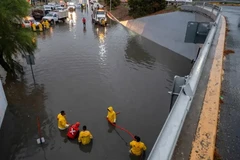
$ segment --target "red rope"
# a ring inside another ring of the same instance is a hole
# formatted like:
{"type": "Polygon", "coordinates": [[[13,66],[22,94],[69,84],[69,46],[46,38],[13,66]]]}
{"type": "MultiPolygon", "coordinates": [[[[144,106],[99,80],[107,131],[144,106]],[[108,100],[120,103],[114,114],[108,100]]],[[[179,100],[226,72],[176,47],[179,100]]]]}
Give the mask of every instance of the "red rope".
{"type": "Polygon", "coordinates": [[[39,136],[41,139],[41,131],[39,118],[37,115],[37,120],[38,130],[39,136]]]}
{"type": "MultiPolygon", "coordinates": [[[[119,129],[124,131],[128,134],[135,140],[134,136],[131,132],[126,129],[115,124],[110,122],[108,119],[109,118],[106,118],[109,123],[114,126],[118,128],[119,128],[119,129]]],[[[139,160],[142,160],[143,156],[143,153],[142,153],[139,160]]],[[[116,112],[117,115],[121,113],[120,112],[116,112]]]]}
{"type": "MultiPolygon", "coordinates": [[[[107,117],[107,121],[112,125],[118,128],[119,128],[119,129],[124,131],[128,134],[134,139],[135,139],[133,134],[129,131],[126,129],[115,124],[110,122],[107,117]]],[[[118,112],[118,114],[119,114],[119,113],[118,112]]]]}

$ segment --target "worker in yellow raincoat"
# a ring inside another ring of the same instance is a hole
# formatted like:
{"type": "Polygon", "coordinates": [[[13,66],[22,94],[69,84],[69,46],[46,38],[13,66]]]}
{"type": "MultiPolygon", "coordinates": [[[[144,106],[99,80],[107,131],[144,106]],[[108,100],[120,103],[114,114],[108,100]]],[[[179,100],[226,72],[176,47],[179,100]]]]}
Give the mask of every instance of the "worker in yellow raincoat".
{"type": "Polygon", "coordinates": [[[69,127],[70,124],[67,123],[65,111],[61,111],[58,115],[57,117],[58,123],[58,127],[60,130],[64,130],[69,127]]]}
{"type": "Polygon", "coordinates": [[[92,133],[91,135],[90,131],[88,131],[86,126],[84,124],[83,129],[83,131],[81,131],[78,138],[78,142],[84,145],[89,144],[90,143],[92,138],[93,138],[92,133]]]}
{"type": "Polygon", "coordinates": [[[36,31],[36,26],[33,22],[32,26],[32,30],[35,31],[36,31]]]}
{"type": "Polygon", "coordinates": [[[130,146],[131,148],[129,152],[134,155],[136,156],[140,156],[142,155],[144,151],[146,151],[147,148],[144,143],[139,140],[141,140],[140,137],[136,136],[133,137],[136,139],[130,142],[130,146]]]}
{"type": "Polygon", "coordinates": [[[49,29],[50,25],[48,21],[49,20],[45,20],[45,25],[46,29],[49,29]]]}
{"type": "Polygon", "coordinates": [[[38,26],[39,26],[39,31],[43,31],[43,26],[40,22],[38,26]]]}
{"type": "Polygon", "coordinates": [[[115,111],[114,111],[112,106],[109,106],[107,110],[108,110],[107,119],[109,122],[115,124],[116,122],[116,115],[115,111]]]}
{"type": "Polygon", "coordinates": [[[46,28],[44,20],[42,20],[41,23],[43,27],[43,30],[46,28]]]}

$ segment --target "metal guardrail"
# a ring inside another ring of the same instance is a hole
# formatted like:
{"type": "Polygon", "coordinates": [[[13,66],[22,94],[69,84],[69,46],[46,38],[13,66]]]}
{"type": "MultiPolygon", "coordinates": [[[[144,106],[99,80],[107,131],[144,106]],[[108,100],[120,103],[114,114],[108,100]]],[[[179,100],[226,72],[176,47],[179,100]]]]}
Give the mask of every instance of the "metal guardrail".
{"type": "MultiPolygon", "coordinates": [[[[193,97],[195,94],[201,74],[207,58],[215,33],[217,29],[220,18],[220,14],[221,9],[211,5],[206,6],[214,9],[218,9],[217,17],[210,31],[200,52],[200,54],[193,67],[188,77],[187,78],[186,83],[182,88],[176,101],[174,104],[172,109],[168,116],[168,117],[156,141],[148,158],[148,160],[170,160],[172,157],[179,136],[187,114],[190,108],[192,101],[193,97]]],[[[195,10],[197,5],[200,8],[204,8],[206,5],[206,3],[201,3],[201,7],[199,3],[192,5],[195,10]]]]}

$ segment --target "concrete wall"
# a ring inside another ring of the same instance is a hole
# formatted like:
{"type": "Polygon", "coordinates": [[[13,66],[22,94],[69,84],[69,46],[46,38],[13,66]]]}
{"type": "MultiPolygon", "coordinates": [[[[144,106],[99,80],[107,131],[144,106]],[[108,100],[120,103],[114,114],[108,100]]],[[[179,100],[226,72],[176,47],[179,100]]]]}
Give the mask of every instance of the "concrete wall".
{"type": "Polygon", "coordinates": [[[184,5],[180,7],[182,8],[181,9],[182,11],[195,12],[199,14],[203,15],[210,18],[214,21],[216,20],[217,16],[217,15],[216,11],[211,9],[212,10],[206,10],[206,8],[197,6],[192,6],[184,5]]]}
{"type": "Polygon", "coordinates": [[[184,42],[186,30],[187,28],[187,23],[190,21],[205,22],[209,22],[212,20],[202,15],[189,13],[190,12],[183,12],[177,11],[179,12],[174,12],[145,17],[132,20],[124,21],[119,22],[131,30],[154,42],[171,50],[189,59],[195,59],[198,51],[199,45],[190,43],[186,43],[184,42]]]}

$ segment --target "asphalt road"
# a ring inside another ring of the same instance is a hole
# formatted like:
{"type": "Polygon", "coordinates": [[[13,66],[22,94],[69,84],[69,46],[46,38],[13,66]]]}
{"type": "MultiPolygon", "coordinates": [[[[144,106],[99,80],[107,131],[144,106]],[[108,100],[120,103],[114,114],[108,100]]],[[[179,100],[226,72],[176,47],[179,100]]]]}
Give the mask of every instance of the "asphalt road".
{"type": "Polygon", "coordinates": [[[224,103],[221,106],[220,119],[218,129],[217,141],[217,145],[218,153],[223,160],[240,160],[240,131],[239,127],[240,115],[240,106],[239,108],[240,100],[239,96],[240,88],[240,82],[239,84],[240,74],[239,72],[240,68],[240,62],[239,64],[240,58],[240,29],[238,26],[240,15],[240,7],[233,7],[227,6],[223,8],[222,14],[226,17],[228,25],[228,29],[230,30],[227,35],[226,42],[226,49],[230,49],[236,52],[233,54],[227,55],[224,64],[224,79],[222,85],[222,95],[224,103]]]}
{"type": "Polygon", "coordinates": [[[128,153],[129,148],[126,144],[132,140],[130,136],[123,131],[109,127],[105,118],[108,106],[112,105],[116,111],[120,111],[117,122],[120,126],[124,127],[133,133],[139,135],[148,147],[147,154],[148,155],[168,115],[170,100],[169,90],[171,90],[174,75],[184,76],[188,74],[192,65],[188,59],[138,35],[120,25],[109,21],[109,27],[94,26],[91,22],[91,12],[78,10],[71,14],[73,18],[64,24],[59,24],[42,33],[38,33],[38,49],[35,55],[35,64],[33,69],[37,85],[34,85],[31,71],[25,60],[21,60],[26,71],[25,75],[17,80],[7,78],[4,86],[9,104],[0,133],[0,154],[2,160],[51,160],[55,159],[62,160],[69,159],[102,160],[119,160],[132,159],[128,153]],[[81,125],[87,125],[94,137],[93,144],[86,147],[79,146],[76,141],[69,141],[66,137],[66,132],[58,131],[56,116],[61,110],[65,110],[70,124],[80,120],[81,125]],[[41,133],[47,142],[42,146],[37,144],[35,140],[39,137],[37,126],[37,116],[41,123],[41,133]],[[81,20],[84,16],[88,21],[84,30],[81,20]]]}

